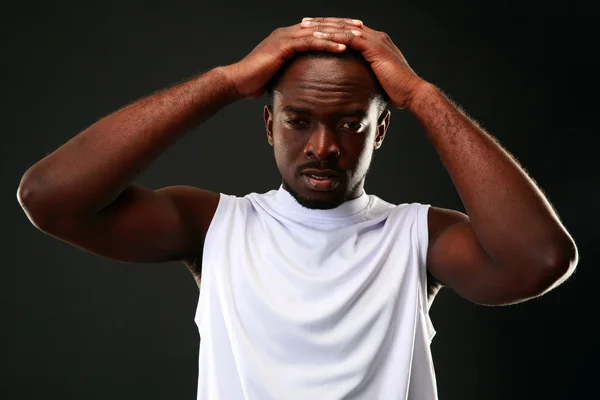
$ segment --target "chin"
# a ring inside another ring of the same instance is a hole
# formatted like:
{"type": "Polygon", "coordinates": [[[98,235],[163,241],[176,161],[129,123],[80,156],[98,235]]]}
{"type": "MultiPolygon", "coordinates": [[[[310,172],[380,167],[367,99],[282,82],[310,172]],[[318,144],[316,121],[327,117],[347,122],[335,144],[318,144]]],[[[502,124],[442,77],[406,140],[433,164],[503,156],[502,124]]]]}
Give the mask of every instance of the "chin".
{"type": "Polygon", "coordinates": [[[320,192],[311,190],[308,188],[302,188],[297,190],[284,182],[283,186],[301,206],[310,209],[318,209],[323,210],[332,209],[337,207],[344,203],[345,197],[340,187],[336,188],[337,189],[329,192],[320,192]]]}
{"type": "Polygon", "coordinates": [[[343,200],[335,199],[336,200],[326,199],[308,198],[299,196],[295,196],[292,194],[299,204],[306,208],[311,209],[315,209],[324,210],[333,209],[339,206],[344,202],[343,200]]]}

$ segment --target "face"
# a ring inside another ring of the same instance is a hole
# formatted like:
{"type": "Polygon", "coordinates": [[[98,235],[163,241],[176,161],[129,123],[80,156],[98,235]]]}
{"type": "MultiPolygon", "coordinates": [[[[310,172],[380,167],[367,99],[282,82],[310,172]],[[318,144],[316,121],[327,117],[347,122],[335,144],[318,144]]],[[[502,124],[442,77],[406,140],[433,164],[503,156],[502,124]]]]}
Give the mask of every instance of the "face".
{"type": "Polygon", "coordinates": [[[268,141],[274,148],[275,160],[282,177],[284,187],[305,207],[323,209],[333,208],[362,194],[365,178],[375,149],[381,147],[389,122],[390,110],[383,110],[374,96],[377,92],[375,79],[367,66],[357,59],[315,58],[299,58],[289,66],[279,80],[274,95],[274,107],[266,106],[264,112],[268,141]]]}

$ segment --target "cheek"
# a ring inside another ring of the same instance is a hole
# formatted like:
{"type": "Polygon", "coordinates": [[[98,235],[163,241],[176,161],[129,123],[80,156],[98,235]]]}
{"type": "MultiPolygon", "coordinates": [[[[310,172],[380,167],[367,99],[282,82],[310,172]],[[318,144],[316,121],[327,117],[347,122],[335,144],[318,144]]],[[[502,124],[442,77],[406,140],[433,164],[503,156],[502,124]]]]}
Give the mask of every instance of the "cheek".
{"type": "Polygon", "coordinates": [[[274,152],[275,156],[278,161],[278,163],[283,160],[284,160],[288,157],[289,151],[289,144],[278,135],[274,136],[273,145],[274,152]]]}
{"type": "Polygon", "coordinates": [[[284,130],[278,130],[274,132],[273,139],[273,144],[274,150],[276,157],[283,159],[294,159],[300,151],[301,154],[303,150],[303,144],[300,139],[302,138],[298,135],[293,134],[284,130]]]}
{"type": "Polygon", "coordinates": [[[296,158],[297,152],[295,143],[287,138],[286,136],[280,132],[275,133],[273,137],[273,148],[275,160],[279,170],[283,175],[284,172],[294,168],[294,163],[296,158]]]}
{"type": "Polygon", "coordinates": [[[373,154],[373,147],[368,146],[370,147],[366,147],[359,158],[359,169],[362,170],[367,170],[371,162],[373,154]]]}
{"type": "Polygon", "coordinates": [[[362,176],[368,169],[370,165],[373,156],[374,148],[372,142],[368,139],[355,144],[353,147],[355,149],[355,153],[351,157],[354,161],[354,167],[353,169],[356,176],[362,176]]]}

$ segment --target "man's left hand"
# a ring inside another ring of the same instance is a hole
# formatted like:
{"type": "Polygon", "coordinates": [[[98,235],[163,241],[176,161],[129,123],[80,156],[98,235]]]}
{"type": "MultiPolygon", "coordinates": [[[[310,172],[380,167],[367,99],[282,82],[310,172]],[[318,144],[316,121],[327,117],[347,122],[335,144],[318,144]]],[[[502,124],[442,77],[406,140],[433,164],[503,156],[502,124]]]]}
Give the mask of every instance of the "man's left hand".
{"type": "MultiPolygon", "coordinates": [[[[370,29],[361,22],[345,28],[351,29],[355,36],[348,42],[346,37],[344,42],[354,49],[360,52],[369,63],[383,88],[390,98],[390,104],[394,107],[400,109],[407,108],[417,92],[426,82],[414,72],[401,52],[386,33],[370,29]]],[[[316,29],[313,35],[318,38],[323,38],[335,41],[343,39],[338,35],[340,29],[339,24],[340,18],[304,18],[301,27],[316,29]]]]}

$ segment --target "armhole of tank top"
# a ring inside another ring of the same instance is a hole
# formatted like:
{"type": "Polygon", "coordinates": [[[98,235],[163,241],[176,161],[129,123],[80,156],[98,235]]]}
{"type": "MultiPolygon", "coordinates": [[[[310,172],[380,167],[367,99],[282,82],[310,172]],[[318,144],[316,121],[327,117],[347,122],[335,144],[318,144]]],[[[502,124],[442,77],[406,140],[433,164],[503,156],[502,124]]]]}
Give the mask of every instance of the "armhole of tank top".
{"type": "Polygon", "coordinates": [[[416,217],[419,260],[419,304],[426,323],[427,335],[430,343],[435,335],[436,331],[429,315],[429,308],[427,302],[427,257],[429,241],[428,214],[430,205],[426,204],[417,204],[416,217]]]}
{"type": "Polygon", "coordinates": [[[228,213],[231,203],[236,200],[232,196],[221,193],[220,194],[219,202],[217,208],[207,231],[203,247],[202,258],[202,270],[201,274],[198,301],[195,316],[195,321],[200,332],[202,325],[203,318],[202,311],[205,306],[207,299],[207,282],[211,280],[210,276],[212,273],[212,256],[210,252],[214,247],[213,245],[214,237],[217,233],[215,231],[228,213]]]}
{"type": "Polygon", "coordinates": [[[216,233],[215,231],[222,222],[225,219],[232,204],[235,200],[233,196],[220,193],[220,199],[217,208],[207,231],[203,246],[202,263],[202,269],[203,275],[210,267],[210,262],[205,261],[210,261],[211,257],[210,252],[213,247],[214,249],[213,243],[216,233]]]}

